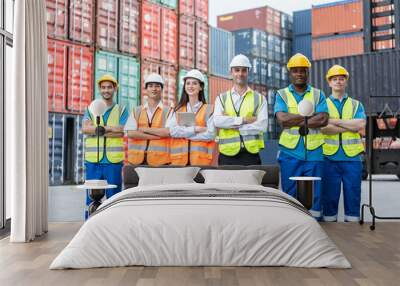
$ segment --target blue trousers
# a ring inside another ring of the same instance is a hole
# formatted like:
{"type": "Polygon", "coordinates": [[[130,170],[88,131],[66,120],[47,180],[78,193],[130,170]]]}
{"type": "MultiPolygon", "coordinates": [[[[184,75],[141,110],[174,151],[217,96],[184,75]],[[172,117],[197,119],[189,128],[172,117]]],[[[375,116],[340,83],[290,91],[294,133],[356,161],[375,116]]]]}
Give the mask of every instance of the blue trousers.
{"type": "Polygon", "coordinates": [[[360,213],[361,189],[362,163],[359,161],[334,161],[326,159],[324,162],[323,173],[322,187],[323,219],[326,221],[337,221],[338,206],[341,190],[341,186],[343,182],[343,195],[344,203],[345,221],[359,221],[360,213]]]}
{"type": "MultiPolygon", "coordinates": [[[[282,190],[293,197],[296,197],[296,181],[291,180],[288,178],[295,176],[305,176],[322,177],[322,161],[306,161],[300,160],[281,152],[278,159],[280,166],[281,180],[282,190]]],[[[320,219],[321,215],[321,181],[314,181],[313,205],[310,212],[316,219],[320,219]]]]}
{"type": "MultiPolygon", "coordinates": [[[[123,164],[121,163],[114,164],[112,163],[106,164],[102,164],[85,162],[86,176],[85,175],[86,180],[96,179],[105,180],[110,184],[117,185],[117,188],[111,189],[106,189],[106,198],[109,198],[115,194],[121,191],[122,179],[122,168],[123,164]]],[[[92,201],[89,196],[89,192],[87,190],[86,195],[86,201],[85,220],[88,219],[88,207],[92,201]]]]}

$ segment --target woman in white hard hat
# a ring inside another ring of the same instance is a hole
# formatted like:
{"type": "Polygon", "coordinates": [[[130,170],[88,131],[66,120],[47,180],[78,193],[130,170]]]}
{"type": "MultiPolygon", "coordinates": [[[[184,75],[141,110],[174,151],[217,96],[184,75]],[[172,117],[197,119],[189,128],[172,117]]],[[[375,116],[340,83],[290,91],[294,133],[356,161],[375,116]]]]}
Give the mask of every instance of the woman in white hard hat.
{"type": "Polygon", "coordinates": [[[182,166],[189,165],[211,165],[213,158],[215,143],[214,139],[215,135],[212,116],[213,110],[213,106],[206,103],[204,92],[204,75],[199,71],[195,69],[188,72],[184,77],[184,86],[179,103],[176,107],[170,114],[167,125],[170,130],[171,139],[170,148],[170,155],[171,165],[178,165],[182,166]],[[186,113],[190,119],[191,115],[187,113],[194,113],[194,122],[182,122],[186,113]]]}

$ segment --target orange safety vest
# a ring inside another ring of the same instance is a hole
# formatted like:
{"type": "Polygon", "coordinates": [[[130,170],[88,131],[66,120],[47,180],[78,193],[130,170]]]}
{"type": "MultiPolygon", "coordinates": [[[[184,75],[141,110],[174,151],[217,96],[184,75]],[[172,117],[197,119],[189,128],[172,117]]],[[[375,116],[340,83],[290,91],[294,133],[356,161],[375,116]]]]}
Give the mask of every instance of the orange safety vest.
{"type": "MultiPolygon", "coordinates": [[[[169,144],[170,138],[165,138],[154,140],[147,140],[128,138],[128,162],[135,165],[139,165],[145,163],[152,166],[158,166],[170,163],[169,154],[169,144]]],[[[144,107],[138,107],[134,109],[132,114],[135,118],[139,128],[165,128],[166,120],[169,110],[166,108],[161,109],[157,108],[153,115],[152,119],[149,123],[147,113],[144,107]]]]}
{"type": "MultiPolygon", "coordinates": [[[[189,164],[202,166],[207,165],[211,165],[213,157],[213,153],[215,148],[215,141],[194,141],[184,138],[171,138],[170,151],[171,165],[185,166],[189,164]]],[[[200,108],[196,114],[195,119],[195,126],[207,127],[207,122],[213,110],[213,106],[208,104],[203,104],[200,108]]],[[[184,106],[178,111],[182,112],[186,112],[187,110],[186,106],[184,106]]]]}

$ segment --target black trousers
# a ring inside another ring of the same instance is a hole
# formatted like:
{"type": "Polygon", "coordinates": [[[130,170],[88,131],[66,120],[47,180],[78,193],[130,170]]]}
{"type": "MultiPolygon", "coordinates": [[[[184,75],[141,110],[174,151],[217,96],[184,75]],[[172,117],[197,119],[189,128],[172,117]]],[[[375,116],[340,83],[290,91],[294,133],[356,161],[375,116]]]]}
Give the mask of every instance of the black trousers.
{"type": "Polygon", "coordinates": [[[244,149],[242,149],[237,155],[233,156],[227,156],[223,154],[219,153],[218,164],[221,165],[241,165],[245,166],[252,165],[261,165],[261,160],[258,153],[256,154],[252,154],[248,152],[244,149]]]}

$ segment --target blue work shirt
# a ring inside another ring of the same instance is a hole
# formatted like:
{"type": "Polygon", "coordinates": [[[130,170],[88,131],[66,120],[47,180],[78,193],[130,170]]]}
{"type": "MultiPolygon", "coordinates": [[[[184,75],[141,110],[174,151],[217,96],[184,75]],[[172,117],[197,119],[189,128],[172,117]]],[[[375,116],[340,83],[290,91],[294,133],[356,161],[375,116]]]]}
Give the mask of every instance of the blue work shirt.
{"type": "MultiPolygon", "coordinates": [[[[123,127],[126,123],[129,115],[127,110],[128,109],[124,108],[122,113],[120,117],[119,125],[123,127]]],[[[115,105],[114,103],[113,105],[109,107],[106,111],[103,116],[103,121],[106,122],[107,122],[109,116],[111,112],[111,111],[115,105]]],[[[90,117],[88,109],[87,108],[84,114],[83,120],[88,120],[92,121],[91,117],[90,117]]],[[[110,163],[107,158],[105,153],[104,151],[104,155],[101,161],[99,162],[102,164],[108,164],[110,163]]]]}
{"type": "MultiPolygon", "coordinates": [[[[284,153],[297,159],[301,160],[305,160],[305,153],[304,140],[300,139],[295,149],[289,149],[279,144],[280,153],[284,153]]],[[[314,150],[307,150],[307,161],[323,161],[324,157],[323,155],[322,146],[314,150]]],[[[288,108],[285,102],[277,92],[276,99],[274,107],[274,113],[281,112],[288,112],[288,108]]],[[[318,113],[323,112],[328,113],[328,109],[324,93],[321,91],[320,97],[318,103],[315,108],[315,112],[318,113]]],[[[302,94],[298,94],[291,83],[288,87],[290,91],[294,96],[298,104],[303,98],[305,94],[311,90],[311,86],[307,85],[306,91],[302,94]]]]}
{"type": "MultiPolygon", "coordinates": [[[[353,157],[348,157],[344,152],[344,151],[341,144],[338,151],[338,152],[334,154],[329,156],[325,155],[326,158],[333,161],[361,161],[361,157],[360,155],[353,157]]],[[[332,101],[337,109],[341,118],[342,115],[342,111],[345,103],[348,98],[348,94],[345,94],[341,101],[337,99],[331,95],[329,97],[332,101]]],[[[361,102],[360,103],[356,112],[354,116],[354,119],[366,119],[365,111],[363,106],[361,102]]]]}

